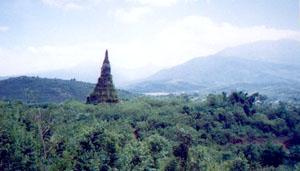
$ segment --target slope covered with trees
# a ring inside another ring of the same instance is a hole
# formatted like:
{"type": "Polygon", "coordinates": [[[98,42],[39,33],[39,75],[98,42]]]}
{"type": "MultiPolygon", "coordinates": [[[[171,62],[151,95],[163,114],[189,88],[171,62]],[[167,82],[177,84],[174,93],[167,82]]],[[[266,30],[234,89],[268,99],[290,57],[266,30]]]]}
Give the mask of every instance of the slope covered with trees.
{"type": "MultiPolygon", "coordinates": [[[[21,77],[11,78],[0,81],[0,100],[19,100],[26,103],[58,103],[63,102],[67,100],[75,100],[79,101],[84,102],[86,101],[86,97],[92,92],[95,86],[94,84],[78,81],[74,79],[68,80],[55,79],[51,79],[35,77],[29,77],[23,76],[21,77]]],[[[120,98],[124,100],[134,96],[133,94],[119,89],[118,93],[120,98]]]]}
{"type": "Polygon", "coordinates": [[[131,91],[146,92],[198,92],[205,95],[209,93],[222,92],[241,90],[251,92],[259,92],[266,95],[270,98],[285,100],[299,100],[300,91],[300,55],[300,42],[292,40],[280,40],[276,41],[266,41],[256,42],[226,49],[213,55],[194,58],[182,64],[166,69],[160,71],[148,78],[134,84],[129,85],[127,89],[131,91]]]}
{"type": "Polygon", "coordinates": [[[235,92],[231,94],[208,95],[206,99],[198,99],[188,96],[173,96],[157,98],[142,97],[113,105],[88,105],[73,101],[66,102],[62,104],[27,105],[17,102],[0,102],[0,170],[141,170],[166,170],[170,171],[181,170],[272,170],[295,170],[300,169],[300,108],[297,104],[275,103],[268,103],[258,94],[249,95],[243,92],[235,92]]]}

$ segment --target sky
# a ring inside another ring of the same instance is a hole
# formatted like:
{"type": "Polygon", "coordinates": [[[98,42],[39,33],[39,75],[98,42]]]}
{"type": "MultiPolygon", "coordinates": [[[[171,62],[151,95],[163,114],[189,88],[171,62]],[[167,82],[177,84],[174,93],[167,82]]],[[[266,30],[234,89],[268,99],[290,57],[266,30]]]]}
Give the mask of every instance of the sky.
{"type": "Polygon", "coordinates": [[[109,50],[111,64],[120,72],[132,70],[132,79],[149,75],[161,69],[174,66],[196,57],[209,55],[228,47],[236,46],[241,44],[263,40],[293,39],[300,40],[300,13],[298,0],[0,0],[0,76],[22,75],[66,69],[82,65],[91,66],[101,65],[104,55],[105,49],[109,50]]]}

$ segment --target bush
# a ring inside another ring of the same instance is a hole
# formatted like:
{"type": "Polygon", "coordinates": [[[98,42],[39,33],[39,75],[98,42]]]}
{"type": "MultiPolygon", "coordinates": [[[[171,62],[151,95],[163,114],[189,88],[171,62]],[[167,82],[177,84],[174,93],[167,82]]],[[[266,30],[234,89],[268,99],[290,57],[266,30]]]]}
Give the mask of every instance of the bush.
{"type": "Polygon", "coordinates": [[[264,166],[272,166],[277,167],[283,163],[287,155],[285,151],[282,146],[269,143],[264,147],[264,148],[261,155],[261,164],[264,166]]]}

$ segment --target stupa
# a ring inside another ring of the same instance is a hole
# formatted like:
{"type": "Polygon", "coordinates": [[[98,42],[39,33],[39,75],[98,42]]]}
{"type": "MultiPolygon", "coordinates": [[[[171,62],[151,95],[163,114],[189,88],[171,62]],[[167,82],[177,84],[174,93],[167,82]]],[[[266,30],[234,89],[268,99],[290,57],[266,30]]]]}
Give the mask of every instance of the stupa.
{"type": "Polygon", "coordinates": [[[103,62],[103,64],[101,68],[101,74],[95,87],[94,90],[87,99],[87,104],[91,104],[110,103],[117,103],[119,102],[117,94],[117,92],[114,86],[112,77],[111,72],[111,68],[110,63],[108,57],[108,50],[106,50],[105,54],[105,58],[103,62]]]}

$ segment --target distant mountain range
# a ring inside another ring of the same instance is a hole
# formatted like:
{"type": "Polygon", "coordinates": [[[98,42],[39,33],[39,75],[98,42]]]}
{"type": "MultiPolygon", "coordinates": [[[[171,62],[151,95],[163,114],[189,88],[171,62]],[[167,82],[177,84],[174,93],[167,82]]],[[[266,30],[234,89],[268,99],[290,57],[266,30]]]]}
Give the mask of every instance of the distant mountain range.
{"type": "Polygon", "coordinates": [[[201,94],[205,94],[215,92],[239,90],[243,90],[251,92],[260,92],[274,98],[300,98],[300,42],[292,40],[280,40],[278,41],[262,41],[230,48],[224,50],[216,54],[209,56],[195,58],[180,65],[168,69],[162,70],[144,80],[126,87],[128,90],[147,93],[160,92],[197,92],[201,94]]]}
{"type": "MultiPolygon", "coordinates": [[[[100,63],[90,62],[92,63],[83,63],[79,65],[69,68],[64,69],[45,72],[41,72],[33,74],[29,74],[29,76],[37,76],[45,78],[50,78],[71,79],[76,78],[76,80],[84,81],[85,82],[96,83],[101,70],[100,68],[102,63],[98,62],[100,63]]],[[[133,69],[123,68],[119,66],[114,66],[112,62],[112,73],[114,82],[116,86],[116,87],[120,87],[124,86],[133,81],[136,79],[140,79],[144,78],[144,75],[149,76],[153,74],[157,71],[159,70],[158,67],[151,65],[144,67],[133,69]]]]}
{"type": "Polygon", "coordinates": [[[8,77],[0,77],[0,80],[4,80],[10,78],[8,77]]]}
{"type": "MultiPolygon", "coordinates": [[[[0,81],[0,100],[18,100],[27,103],[59,103],[68,100],[75,100],[79,101],[84,102],[86,101],[86,97],[91,93],[95,85],[94,84],[72,80],[51,79],[35,77],[29,77],[23,76],[21,77],[11,78],[0,81]]],[[[123,90],[118,90],[118,94],[121,99],[125,100],[129,98],[135,97],[136,95],[123,90]]]]}
{"type": "MultiPolygon", "coordinates": [[[[227,92],[241,90],[251,92],[259,92],[275,99],[291,99],[300,100],[300,42],[292,40],[280,40],[278,41],[264,41],[252,43],[226,49],[213,55],[195,58],[180,65],[167,69],[162,70],[142,80],[126,86],[123,83],[127,82],[126,77],[122,77],[123,72],[120,74],[115,74],[114,81],[124,86],[117,86],[132,92],[155,94],[178,93],[197,93],[201,95],[205,95],[209,93],[218,93],[223,91],[227,92]]],[[[33,77],[20,77],[14,78],[0,77],[0,99],[15,99],[23,101],[54,102],[61,102],[65,100],[72,99],[78,100],[84,102],[87,95],[92,91],[94,84],[72,80],[48,79],[33,77]]],[[[85,67],[81,69],[77,67],[72,70],[64,70],[41,74],[43,77],[72,78],[76,76],[96,81],[96,78],[100,69],[96,67],[85,67]]],[[[124,91],[118,92],[122,98],[131,97],[131,93],[124,91]]]]}

